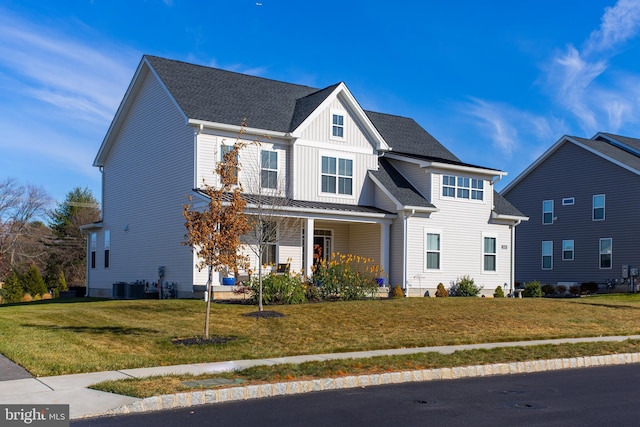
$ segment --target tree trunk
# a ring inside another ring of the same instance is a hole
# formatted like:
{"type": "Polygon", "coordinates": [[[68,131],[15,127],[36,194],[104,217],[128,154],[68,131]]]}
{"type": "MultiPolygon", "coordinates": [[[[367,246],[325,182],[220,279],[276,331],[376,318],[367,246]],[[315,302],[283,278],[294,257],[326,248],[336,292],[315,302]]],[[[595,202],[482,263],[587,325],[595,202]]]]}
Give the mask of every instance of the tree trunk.
{"type": "Polygon", "coordinates": [[[209,340],[209,330],[210,310],[212,295],[211,296],[212,290],[212,285],[213,269],[209,267],[209,276],[207,284],[206,299],[207,297],[206,306],[206,310],[204,330],[204,338],[209,340]]]}
{"type": "Polygon", "coordinates": [[[263,310],[263,296],[262,275],[262,265],[260,261],[258,264],[258,270],[259,290],[258,308],[261,313],[263,310]]]}

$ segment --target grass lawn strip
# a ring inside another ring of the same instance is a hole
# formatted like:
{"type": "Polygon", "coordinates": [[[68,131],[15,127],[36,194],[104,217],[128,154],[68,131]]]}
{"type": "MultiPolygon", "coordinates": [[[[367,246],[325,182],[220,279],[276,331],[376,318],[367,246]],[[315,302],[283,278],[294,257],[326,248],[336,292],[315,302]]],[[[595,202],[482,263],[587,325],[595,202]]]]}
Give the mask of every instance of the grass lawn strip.
{"type": "Polygon", "coordinates": [[[526,347],[509,347],[486,350],[475,350],[457,351],[449,356],[439,353],[422,353],[398,356],[383,356],[370,358],[333,360],[321,362],[309,362],[298,364],[264,365],[227,373],[198,375],[174,375],[107,381],[90,387],[97,390],[140,398],[169,394],[204,390],[229,386],[229,384],[252,385],[299,380],[308,380],[358,375],[381,374],[395,372],[468,366],[555,359],[640,352],[640,340],[628,340],[621,342],[609,342],[545,345],[526,347]],[[208,381],[219,379],[218,384],[202,385],[208,381]]]}
{"type": "Polygon", "coordinates": [[[254,318],[244,315],[256,310],[255,306],[231,304],[213,304],[211,330],[214,336],[235,338],[224,344],[200,345],[174,345],[171,340],[201,336],[204,322],[204,302],[196,300],[158,300],[96,301],[81,299],[73,302],[51,301],[0,306],[0,352],[37,376],[44,376],[134,368],[248,359],[258,359],[300,355],[415,347],[576,337],[640,334],[640,296],[630,294],[571,299],[414,298],[386,300],[325,303],[268,307],[285,315],[279,318],[254,318]]]}

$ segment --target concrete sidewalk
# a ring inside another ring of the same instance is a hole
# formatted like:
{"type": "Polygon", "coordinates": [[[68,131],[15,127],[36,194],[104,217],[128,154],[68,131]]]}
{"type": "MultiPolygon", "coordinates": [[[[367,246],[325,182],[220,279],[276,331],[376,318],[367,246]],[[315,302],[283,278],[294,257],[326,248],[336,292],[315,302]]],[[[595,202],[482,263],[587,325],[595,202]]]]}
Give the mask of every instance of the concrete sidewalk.
{"type": "MultiPolygon", "coordinates": [[[[87,389],[89,386],[103,381],[173,374],[201,374],[239,370],[254,366],[354,358],[366,358],[378,356],[434,352],[449,354],[459,350],[484,349],[554,344],[611,341],[638,340],[640,335],[624,336],[560,339],[463,345],[427,347],[297,356],[256,360],[246,360],[132,369],[46,377],[13,379],[0,381],[0,404],[70,404],[70,418],[75,419],[108,414],[163,409],[209,403],[297,393],[301,392],[410,381],[513,373],[587,366],[600,366],[611,364],[640,362],[640,354],[612,356],[595,356],[591,358],[560,359],[551,361],[525,362],[518,364],[498,364],[486,368],[478,367],[429,370],[421,374],[409,375],[393,374],[364,376],[349,380],[332,379],[291,383],[295,386],[281,385],[238,387],[218,391],[189,393],[145,399],[140,399],[87,389]]],[[[0,365],[5,373],[10,367],[5,363],[0,365]]]]}

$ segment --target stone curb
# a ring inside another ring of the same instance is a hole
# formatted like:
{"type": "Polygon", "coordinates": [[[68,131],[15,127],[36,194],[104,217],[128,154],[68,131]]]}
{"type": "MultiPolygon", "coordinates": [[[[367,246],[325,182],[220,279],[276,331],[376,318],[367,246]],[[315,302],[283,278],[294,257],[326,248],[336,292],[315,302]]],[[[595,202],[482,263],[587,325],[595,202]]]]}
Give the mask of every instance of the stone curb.
{"type": "Polygon", "coordinates": [[[333,390],[412,382],[443,380],[552,371],[565,369],[595,367],[640,363],[640,353],[624,353],[626,354],[605,355],[505,363],[447,368],[440,368],[399,372],[307,380],[225,388],[157,396],[141,399],[133,403],[96,415],[116,415],[182,408],[205,404],[211,404],[245,400],[329,390],[333,390]]]}

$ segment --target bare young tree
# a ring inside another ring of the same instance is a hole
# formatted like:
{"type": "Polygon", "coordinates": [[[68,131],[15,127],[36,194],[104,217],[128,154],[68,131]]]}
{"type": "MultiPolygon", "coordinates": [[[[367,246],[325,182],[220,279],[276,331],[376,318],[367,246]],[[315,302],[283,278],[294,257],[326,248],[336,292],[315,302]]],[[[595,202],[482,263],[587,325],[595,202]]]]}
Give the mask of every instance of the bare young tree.
{"type": "Polygon", "coordinates": [[[191,203],[194,199],[189,195],[189,204],[183,205],[183,213],[187,230],[184,244],[189,246],[197,253],[199,260],[196,266],[200,270],[208,268],[206,313],[205,317],[204,338],[209,339],[209,324],[213,277],[214,272],[219,272],[222,268],[237,272],[239,268],[245,268],[245,258],[239,253],[242,245],[240,237],[248,231],[250,226],[246,216],[243,212],[246,202],[242,195],[242,187],[237,181],[238,165],[238,154],[244,143],[240,140],[245,128],[244,122],[236,142],[231,150],[225,153],[223,160],[217,164],[215,172],[219,178],[219,185],[215,187],[205,182],[200,190],[205,194],[208,200],[206,207],[196,210],[191,203]]]}
{"type": "Polygon", "coordinates": [[[300,219],[289,216],[286,208],[292,204],[288,193],[286,180],[278,165],[278,152],[265,149],[262,143],[257,142],[254,144],[257,154],[249,157],[254,161],[243,162],[242,166],[245,173],[245,197],[249,202],[246,210],[249,215],[250,230],[242,238],[248,247],[255,256],[257,261],[258,291],[258,310],[263,312],[263,264],[278,264],[275,251],[277,243],[287,240],[295,235],[300,233],[301,225],[300,219]]]}
{"type": "Polygon", "coordinates": [[[7,178],[0,182],[0,274],[4,275],[19,262],[29,262],[42,261],[46,253],[42,240],[47,238],[48,230],[39,219],[44,218],[48,207],[51,203],[51,198],[43,187],[30,184],[20,185],[14,178],[7,178]]]}

